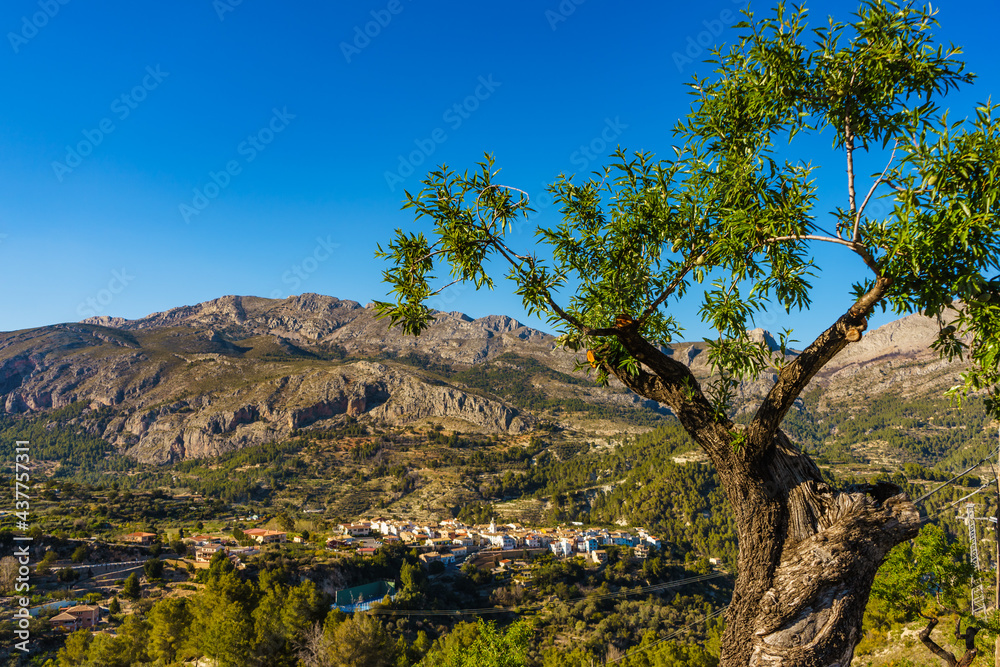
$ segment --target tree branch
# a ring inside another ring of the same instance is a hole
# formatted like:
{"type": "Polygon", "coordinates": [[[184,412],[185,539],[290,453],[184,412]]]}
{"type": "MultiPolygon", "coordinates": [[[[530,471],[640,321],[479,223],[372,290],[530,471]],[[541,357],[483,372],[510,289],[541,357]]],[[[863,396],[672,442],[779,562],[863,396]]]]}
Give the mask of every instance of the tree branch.
{"type": "Polygon", "coordinates": [[[706,248],[696,253],[692,252],[691,256],[686,259],[682,269],[667,286],[663,291],[642,313],[637,319],[640,328],[648,318],[676,289],[679,284],[695,265],[692,260],[711,251],[715,244],[711,244],[706,248]]]}
{"type": "Polygon", "coordinates": [[[427,295],[427,299],[433,297],[441,293],[445,290],[454,285],[458,283],[463,282],[464,278],[458,278],[431,292],[427,295]]]}
{"type": "MultiPolygon", "coordinates": [[[[512,190],[520,193],[525,197],[523,201],[516,204],[514,208],[526,207],[530,198],[527,192],[515,187],[499,184],[490,184],[483,188],[477,196],[475,203],[475,212],[476,218],[485,225],[494,226],[499,212],[494,210],[493,218],[488,224],[483,220],[480,211],[480,200],[487,190],[494,189],[501,189],[512,190]]],[[[487,230],[492,234],[492,230],[488,226],[487,230]]]]}
{"type": "Polygon", "coordinates": [[[762,241],[762,245],[786,241],[797,240],[813,240],[838,244],[846,246],[855,250],[855,244],[850,241],[835,237],[831,237],[816,235],[787,235],[789,236],[773,237],[762,241]]]}
{"type": "MultiPolygon", "coordinates": [[[[586,335],[595,337],[617,335],[620,330],[613,328],[593,328],[586,325],[568,313],[555,302],[547,289],[543,289],[544,298],[549,307],[564,321],[577,329],[586,335]]],[[[503,258],[516,270],[520,272],[523,276],[528,277],[528,273],[522,268],[521,263],[530,262],[530,258],[519,255],[512,250],[497,237],[493,235],[491,242],[503,258]]]]}
{"type": "Polygon", "coordinates": [[[547,290],[545,292],[545,299],[549,306],[562,319],[579,330],[586,335],[595,337],[610,336],[617,335],[620,330],[613,328],[591,328],[581,322],[571,315],[565,312],[551,297],[547,290]]]}
{"type": "Polygon", "coordinates": [[[848,192],[849,196],[849,209],[852,217],[856,216],[856,199],[853,157],[854,147],[854,136],[850,126],[849,118],[845,117],[845,147],[847,159],[848,192]]]}
{"type": "Polygon", "coordinates": [[[958,662],[957,667],[968,667],[977,655],[977,650],[975,646],[975,636],[981,629],[973,624],[968,626],[964,634],[960,633],[961,623],[961,616],[956,621],[955,635],[956,639],[964,639],[966,651],[962,658],[958,662]]]}
{"type": "Polygon", "coordinates": [[[774,237],[764,240],[761,244],[767,244],[787,241],[802,240],[813,240],[838,244],[843,245],[849,248],[859,255],[865,263],[874,273],[879,274],[880,272],[874,258],[862,244],[858,242],[845,240],[840,238],[815,235],[787,235],[789,236],[774,237]]]}
{"type": "Polygon", "coordinates": [[[892,283],[892,279],[884,276],[877,278],[874,286],[857,300],[832,326],[822,333],[795,359],[782,368],[774,385],[758,409],[747,431],[747,446],[757,454],[763,453],[773,442],[773,437],[791,406],[817,372],[849,343],[860,339],[861,333],[867,326],[866,318],[873,308],[885,295],[892,283]]]}
{"type": "Polygon", "coordinates": [[[939,621],[937,617],[929,617],[927,626],[918,633],[918,638],[929,650],[946,663],[947,667],[957,667],[957,661],[954,655],[940,646],[930,638],[930,634],[939,621]]]}
{"type": "Polygon", "coordinates": [[[629,376],[625,370],[603,363],[605,370],[615,375],[627,387],[636,393],[669,406],[687,431],[712,459],[714,464],[721,469],[731,463],[733,450],[731,446],[733,424],[724,416],[720,419],[711,403],[705,396],[697,380],[687,366],[662,352],[639,334],[637,321],[617,331],[618,340],[632,356],[653,372],[648,373],[640,369],[637,375],[629,376]]]}
{"type": "Polygon", "coordinates": [[[676,289],[678,285],[684,277],[691,269],[693,265],[688,263],[675,277],[655,301],[654,301],[643,311],[638,320],[640,327],[648,318],[676,289]]]}
{"type": "Polygon", "coordinates": [[[894,147],[888,163],[878,178],[872,185],[856,214],[852,236],[852,240],[855,244],[860,242],[859,231],[860,222],[862,215],[878,185],[884,182],[885,176],[894,161],[896,152],[898,148],[898,140],[894,143],[894,147]]]}

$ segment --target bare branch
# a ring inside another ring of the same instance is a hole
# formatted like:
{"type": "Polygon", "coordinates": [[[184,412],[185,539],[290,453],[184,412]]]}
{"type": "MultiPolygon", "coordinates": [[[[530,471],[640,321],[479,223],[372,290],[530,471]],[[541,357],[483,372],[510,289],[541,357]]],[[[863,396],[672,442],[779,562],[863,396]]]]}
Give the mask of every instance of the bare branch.
{"type": "Polygon", "coordinates": [[[512,266],[520,270],[520,264],[512,259],[512,257],[517,259],[521,263],[525,263],[530,262],[531,258],[527,255],[521,255],[515,252],[495,235],[491,233],[491,237],[490,241],[512,266]]]}
{"type": "Polygon", "coordinates": [[[545,295],[546,301],[555,313],[565,321],[578,329],[588,335],[596,335],[592,333],[593,330],[579,322],[576,318],[565,312],[551,297],[551,296],[546,289],[545,295]]]}
{"type": "MultiPolygon", "coordinates": [[[[414,261],[413,264],[419,264],[427,260],[440,255],[445,255],[453,251],[449,249],[441,248],[440,249],[429,252],[421,256],[414,261]]],[[[487,240],[477,241],[471,241],[466,244],[466,246],[479,245],[486,245],[491,242],[488,238],[487,240]]],[[[414,271],[411,267],[411,273],[414,271]]]]}
{"type": "Polygon", "coordinates": [[[511,190],[521,193],[524,197],[524,201],[517,204],[518,207],[527,205],[530,198],[527,192],[515,187],[499,184],[490,184],[481,190],[476,199],[475,206],[475,210],[476,218],[485,225],[493,225],[496,221],[496,213],[495,211],[493,219],[490,223],[486,223],[482,218],[480,211],[480,199],[487,191],[494,188],[511,190]]]}
{"type": "Polygon", "coordinates": [[[817,235],[786,235],[788,236],[773,237],[763,240],[760,245],[765,245],[778,242],[804,240],[811,240],[834,243],[846,246],[854,250],[855,246],[853,242],[836,237],[829,237],[817,235]]]}
{"type": "MultiPolygon", "coordinates": [[[[565,311],[553,300],[549,291],[545,288],[544,293],[545,301],[554,312],[563,320],[587,335],[594,336],[602,336],[615,335],[619,332],[615,329],[595,329],[587,326],[565,311]]],[[[526,277],[527,273],[521,265],[532,260],[528,257],[522,257],[514,252],[494,235],[492,242],[497,251],[504,257],[512,267],[526,277]],[[520,260],[515,262],[513,258],[520,260]]]]}
{"type": "Polygon", "coordinates": [[[856,200],[854,168],[853,158],[854,144],[854,136],[851,130],[849,122],[845,120],[845,146],[847,158],[848,193],[849,197],[849,210],[852,217],[856,216],[856,200]]]}
{"type": "Polygon", "coordinates": [[[427,297],[428,298],[435,296],[439,294],[453,285],[458,283],[463,282],[464,278],[458,278],[448,283],[428,294],[427,297]]]}
{"type": "Polygon", "coordinates": [[[846,246],[860,256],[865,263],[876,275],[880,275],[881,271],[875,262],[874,258],[861,242],[850,241],[835,237],[829,237],[814,235],[788,235],[790,236],[774,237],[761,242],[765,244],[788,241],[805,240],[813,240],[838,244],[846,246]]]}
{"type": "Polygon", "coordinates": [[[672,293],[673,294],[677,287],[690,270],[693,268],[693,264],[687,264],[675,277],[667,286],[656,300],[651,303],[643,312],[638,319],[640,327],[672,293]]]}
{"type": "Polygon", "coordinates": [[[894,147],[889,160],[886,166],[878,178],[872,185],[856,214],[854,224],[853,232],[851,237],[854,243],[860,242],[859,231],[860,221],[864,211],[878,186],[885,181],[885,176],[895,159],[896,152],[898,148],[898,140],[894,143],[894,147]]]}
{"type": "Polygon", "coordinates": [[[688,257],[683,268],[666,287],[657,299],[646,308],[637,320],[640,328],[652,313],[675,291],[677,287],[687,274],[691,271],[694,266],[692,259],[703,255],[709,252],[718,242],[710,245],[696,254],[692,253],[693,257],[688,257]]]}
{"type": "MultiPolygon", "coordinates": [[[[851,127],[849,115],[845,114],[844,120],[845,132],[845,147],[847,162],[848,190],[849,198],[849,209],[852,217],[856,216],[856,198],[853,153],[855,148],[854,139],[854,134],[851,127]]],[[[853,90],[857,72],[855,69],[852,73],[848,88],[853,90]]]]}
{"type": "Polygon", "coordinates": [[[926,627],[918,633],[918,639],[935,655],[945,662],[948,667],[954,667],[958,664],[954,654],[943,648],[931,639],[930,635],[932,631],[939,622],[936,617],[930,617],[926,627]]]}

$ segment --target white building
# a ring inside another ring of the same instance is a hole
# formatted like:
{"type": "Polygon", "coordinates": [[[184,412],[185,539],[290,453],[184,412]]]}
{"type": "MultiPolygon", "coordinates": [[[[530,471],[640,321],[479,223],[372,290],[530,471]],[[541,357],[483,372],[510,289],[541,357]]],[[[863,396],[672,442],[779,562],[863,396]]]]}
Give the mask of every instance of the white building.
{"type": "Polygon", "coordinates": [[[503,550],[511,550],[516,548],[517,544],[514,538],[504,533],[495,533],[483,535],[484,538],[488,539],[491,545],[496,548],[503,550]]]}
{"type": "Polygon", "coordinates": [[[561,557],[568,557],[572,555],[574,551],[572,541],[566,538],[562,538],[549,544],[550,548],[555,555],[561,557]]]}

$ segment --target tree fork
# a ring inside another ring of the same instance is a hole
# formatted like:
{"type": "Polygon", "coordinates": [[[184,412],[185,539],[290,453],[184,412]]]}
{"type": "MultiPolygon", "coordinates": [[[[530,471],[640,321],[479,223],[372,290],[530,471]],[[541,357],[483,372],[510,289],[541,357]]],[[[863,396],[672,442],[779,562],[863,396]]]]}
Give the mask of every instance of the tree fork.
{"type": "Polygon", "coordinates": [[[976,627],[968,627],[966,633],[960,633],[961,619],[956,622],[955,635],[956,639],[961,639],[965,641],[966,650],[961,659],[957,659],[953,653],[943,648],[931,639],[930,634],[939,622],[938,617],[926,617],[928,621],[927,626],[917,635],[919,640],[933,653],[943,661],[947,667],[968,667],[978,654],[975,644],[975,636],[980,629],[976,627]]]}
{"type": "Polygon", "coordinates": [[[847,667],[860,636],[863,614],[877,569],[892,546],[915,536],[921,524],[919,510],[899,488],[889,483],[836,490],[827,485],[815,463],[795,446],[779,428],[771,445],[758,455],[733,447],[747,428],[719,415],[712,419],[699,385],[685,366],[661,353],[646,341],[625,335],[620,336],[630,353],[659,374],[640,370],[632,375],[603,361],[602,365],[636,393],[671,406],[691,436],[708,453],[714,464],[735,517],[739,539],[738,574],[722,644],[722,667],[847,667]]]}

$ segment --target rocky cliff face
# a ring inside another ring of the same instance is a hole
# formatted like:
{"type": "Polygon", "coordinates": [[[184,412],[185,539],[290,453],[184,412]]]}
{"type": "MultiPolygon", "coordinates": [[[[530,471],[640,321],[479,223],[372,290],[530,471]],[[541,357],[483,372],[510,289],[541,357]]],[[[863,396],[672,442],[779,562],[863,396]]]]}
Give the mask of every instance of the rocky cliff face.
{"type": "Polygon", "coordinates": [[[402,365],[358,360],[358,355],[387,356],[417,352],[460,364],[475,364],[526,344],[535,352],[547,357],[555,350],[550,337],[502,316],[473,320],[459,314],[442,314],[437,324],[419,339],[402,336],[374,318],[373,310],[349,301],[309,294],[280,301],[233,296],[132,320],[105,317],[0,335],[0,405],[7,414],[24,414],[62,407],[78,401],[111,408],[112,415],[98,435],[140,461],[156,463],[218,454],[287,437],[297,429],[322,428],[349,417],[365,422],[397,424],[428,417],[457,418],[488,432],[521,433],[529,428],[533,419],[501,401],[469,393],[402,365]]]}
{"type": "Polygon", "coordinates": [[[224,388],[164,406],[136,410],[113,419],[103,434],[105,438],[123,448],[127,454],[145,462],[164,462],[186,458],[210,456],[287,437],[295,430],[321,426],[336,418],[348,416],[370,423],[404,423],[425,417],[452,417],[465,420],[488,431],[518,433],[528,429],[532,420],[501,402],[467,394],[451,387],[434,386],[413,375],[379,363],[360,361],[328,368],[312,368],[299,373],[285,374],[244,386],[224,388]]]}
{"type": "MultiPolygon", "coordinates": [[[[438,377],[392,361],[393,357],[414,353],[433,361],[469,368],[509,352],[531,357],[561,372],[572,372],[575,356],[556,347],[553,337],[499,315],[474,320],[459,313],[443,313],[421,337],[408,337],[375,318],[372,307],[311,293],[282,300],[230,296],[133,320],[103,317],[0,335],[0,411],[10,414],[39,412],[81,401],[95,408],[106,406],[111,416],[101,421],[99,435],[133,458],[149,463],[207,456],[285,438],[298,429],[323,428],[351,418],[370,423],[400,424],[429,417],[461,419],[486,432],[520,433],[530,428],[534,419],[499,400],[447,384],[438,377]]],[[[831,395],[868,394],[889,389],[913,393],[936,391],[953,383],[959,367],[939,361],[927,347],[937,328],[934,322],[915,315],[874,330],[840,354],[813,382],[831,395]]],[[[707,348],[701,344],[680,344],[668,351],[703,379],[708,377],[707,348]]],[[[586,401],[615,405],[635,398],[594,387],[571,390],[586,401]]],[[[740,389],[740,397],[748,400],[767,391],[774,377],[768,374],[740,389]]],[[[755,329],[751,337],[773,350],[778,347],[767,332],[755,329]]]]}

